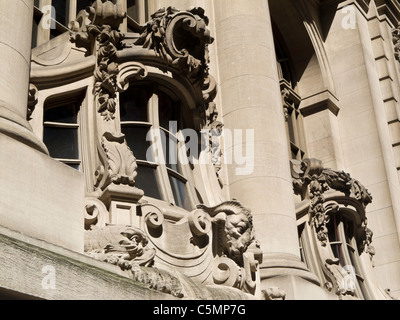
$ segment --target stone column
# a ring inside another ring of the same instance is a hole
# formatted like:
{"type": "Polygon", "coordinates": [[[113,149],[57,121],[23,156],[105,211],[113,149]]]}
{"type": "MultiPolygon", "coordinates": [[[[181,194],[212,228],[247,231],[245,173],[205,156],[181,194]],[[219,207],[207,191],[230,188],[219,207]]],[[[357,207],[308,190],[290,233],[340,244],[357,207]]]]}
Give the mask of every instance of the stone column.
{"type": "MultiPolygon", "coordinates": [[[[233,130],[238,129],[243,131],[243,139],[242,150],[245,155],[246,145],[251,142],[245,138],[246,129],[254,129],[254,170],[247,175],[238,175],[237,169],[243,166],[235,163],[234,156],[232,165],[228,165],[228,173],[230,194],[252,210],[257,239],[260,241],[263,252],[263,263],[260,267],[261,287],[265,288],[271,284],[268,280],[275,277],[294,274],[317,282],[315,277],[307,271],[300,259],[298,238],[292,182],[289,164],[289,157],[274,45],[268,1],[264,0],[214,0],[216,36],[220,84],[219,93],[223,105],[219,107],[222,114],[225,129],[233,130]]],[[[232,147],[225,150],[225,158],[239,146],[234,138],[232,147]]]]}
{"type": "Polygon", "coordinates": [[[13,137],[41,151],[46,152],[46,147],[34,137],[29,124],[26,120],[29,82],[33,8],[33,0],[16,0],[12,2],[5,0],[0,0],[0,61],[3,61],[0,65],[0,132],[13,137]]]}
{"type": "Polygon", "coordinates": [[[30,78],[31,38],[34,0],[0,0],[0,147],[0,225],[9,229],[16,230],[22,234],[46,241],[71,250],[83,252],[84,194],[84,181],[83,174],[49,157],[46,146],[33,133],[27,119],[28,91],[30,78]]]}

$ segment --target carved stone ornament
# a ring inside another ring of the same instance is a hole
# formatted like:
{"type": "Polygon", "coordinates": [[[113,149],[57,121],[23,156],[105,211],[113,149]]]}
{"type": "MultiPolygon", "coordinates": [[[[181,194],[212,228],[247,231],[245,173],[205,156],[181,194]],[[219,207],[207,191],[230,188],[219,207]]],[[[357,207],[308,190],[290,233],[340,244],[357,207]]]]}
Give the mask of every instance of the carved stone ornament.
{"type": "MultiPolygon", "coordinates": [[[[323,168],[321,161],[314,159],[307,159],[303,161],[291,160],[291,166],[292,172],[294,193],[301,196],[304,201],[307,194],[311,202],[309,211],[312,222],[318,235],[318,238],[325,247],[328,238],[326,225],[328,224],[330,218],[326,214],[324,193],[330,189],[342,192],[346,196],[355,198],[365,207],[372,202],[372,196],[364,186],[358,181],[352,178],[349,174],[342,171],[337,171],[323,168]]],[[[367,224],[365,219],[364,224],[367,224]]]]}
{"type": "Polygon", "coordinates": [[[153,267],[156,251],[149,243],[148,237],[141,229],[130,226],[124,226],[108,225],[101,228],[95,227],[85,232],[85,254],[97,260],[115,265],[121,268],[122,271],[130,273],[130,277],[134,280],[142,283],[152,289],[175,296],[179,298],[183,298],[182,287],[180,281],[170,273],[153,267]]]}
{"type": "Polygon", "coordinates": [[[122,133],[117,135],[106,131],[101,140],[101,147],[99,147],[100,158],[102,163],[95,172],[95,187],[99,189],[104,190],[109,184],[121,185],[125,185],[133,187],[135,186],[135,181],[137,174],[137,166],[136,159],[126,142],[125,137],[122,133]]]}
{"type": "Polygon", "coordinates": [[[123,270],[130,270],[134,265],[147,267],[153,265],[155,254],[155,249],[150,247],[147,236],[142,230],[129,226],[115,226],[109,225],[102,228],[94,228],[91,230],[85,232],[85,253],[95,259],[119,266],[123,270]]]}
{"type": "Polygon", "coordinates": [[[324,168],[321,161],[314,159],[307,159],[303,161],[292,160],[291,165],[294,191],[296,195],[300,195],[303,200],[308,198],[310,202],[309,210],[310,222],[315,231],[315,236],[317,240],[317,248],[320,258],[323,262],[322,267],[325,274],[328,280],[325,284],[326,289],[335,293],[340,297],[349,295],[354,297],[355,293],[354,278],[355,278],[354,271],[341,266],[338,258],[332,258],[331,246],[327,246],[328,239],[328,230],[327,226],[330,220],[330,216],[339,212],[340,208],[338,201],[326,199],[327,191],[332,190],[341,192],[353,202],[358,202],[357,207],[363,208],[359,213],[362,222],[357,227],[355,234],[358,247],[360,253],[364,251],[372,258],[375,253],[372,243],[372,232],[367,226],[367,220],[365,216],[365,207],[372,202],[372,196],[368,191],[359,181],[355,180],[347,173],[324,168]]]}
{"type": "Polygon", "coordinates": [[[204,9],[197,7],[187,11],[180,11],[172,7],[167,7],[159,10],[151,16],[151,20],[147,24],[143,26],[141,34],[135,45],[151,50],[167,65],[178,69],[180,73],[186,75],[191,82],[202,90],[203,98],[203,105],[199,106],[206,119],[206,128],[210,127],[212,122],[217,119],[210,118],[210,115],[214,113],[215,105],[213,102],[216,96],[217,86],[215,79],[209,73],[209,52],[208,47],[214,40],[211,36],[208,28],[209,20],[205,13],[204,9]]]}
{"type": "Polygon", "coordinates": [[[38,101],[38,89],[34,84],[30,83],[29,86],[28,96],[27,115],[27,119],[28,121],[32,119],[31,118],[32,114],[35,109],[36,105],[38,101]]]}
{"type": "Polygon", "coordinates": [[[394,47],[394,53],[396,60],[398,60],[400,63],[400,26],[398,26],[398,27],[392,30],[392,36],[394,47]]]}
{"type": "Polygon", "coordinates": [[[202,211],[209,216],[214,227],[214,241],[215,253],[217,257],[214,262],[213,273],[213,278],[215,283],[238,288],[246,292],[255,293],[255,274],[258,270],[258,266],[262,261],[262,253],[259,243],[256,239],[252,216],[249,210],[234,199],[213,207],[207,207],[203,205],[198,205],[198,210],[202,211]]]}
{"type": "Polygon", "coordinates": [[[135,44],[147,49],[151,49],[168,64],[176,66],[182,71],[196,79],[202,79],[207,68],[207,64],[209,59],[207,46],[214,41],[207,26],[209,22],[202,8],[195,8],[188,11],[180,11],[172,7],[168,7],[159,10],[151,16],[151,20],[144,26],[141,35],[135,44]]]}
{"type": "Polygon", "coordinates": [[[272,287],[262,291],[265,300],[285,300],[286,298],[286,292],[283,290],[279,288],[275,287],[272,287]]]}
{"type": "Polygon", "coordinates": [[[97,64],[94,75],[95,80],[94,93],[96,98],[98,111],[106,121],[113,120],[115,112],[117,94],[118,90],[117,77],[119,73],[119,68],[117,60],[117,51],[122,49],[122,41],[125,37],[118,29],[126,15],[122,6],[122,1],[118,0],[109,1],[101,0],[97,0],[89,7],[84,11],[79,14],[77,20],[71,23],[70,27],[73,32],[70,39],[74,43],[79,47],[87,48],[88,54],[97,54],[97,64]]]}

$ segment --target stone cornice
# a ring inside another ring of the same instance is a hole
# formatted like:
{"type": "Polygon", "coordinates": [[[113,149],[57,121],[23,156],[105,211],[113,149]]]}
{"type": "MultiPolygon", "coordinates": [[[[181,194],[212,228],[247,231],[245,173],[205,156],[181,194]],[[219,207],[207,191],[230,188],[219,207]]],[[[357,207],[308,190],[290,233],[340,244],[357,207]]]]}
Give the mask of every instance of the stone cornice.
{"type": "Polygon", "coordinates": [[[337,8],[340,9],[348,5],[354,4],[365,14],[368,12],[370,0],[320,0],[320,6],[323,7],[333,5],[337,5],[337,8]]]}
{"type": "Polygon", "coordinates": [[[395,28],[399,25],[400,17],[400,5],[398,1],[396,0],[375,0],[376,6],[379,16],[384,16],[392,23],[395,28]]]}

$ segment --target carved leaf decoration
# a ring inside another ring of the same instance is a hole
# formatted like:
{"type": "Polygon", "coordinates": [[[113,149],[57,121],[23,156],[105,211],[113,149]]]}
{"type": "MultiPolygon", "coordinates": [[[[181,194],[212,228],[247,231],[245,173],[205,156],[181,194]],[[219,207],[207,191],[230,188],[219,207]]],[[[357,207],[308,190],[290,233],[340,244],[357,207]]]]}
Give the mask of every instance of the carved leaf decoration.
{"type": "Polygon", "coordinates": [[[134,186],[137,173],[137,166],[136,159],[133,154],[130,148],[129,148],[123,135],[119,137],[115,137],[110,133],[106,133],[102,139],[102,145],[108,159],[108,170],[111,181],[117,184],[124,184],[134,186]]]}

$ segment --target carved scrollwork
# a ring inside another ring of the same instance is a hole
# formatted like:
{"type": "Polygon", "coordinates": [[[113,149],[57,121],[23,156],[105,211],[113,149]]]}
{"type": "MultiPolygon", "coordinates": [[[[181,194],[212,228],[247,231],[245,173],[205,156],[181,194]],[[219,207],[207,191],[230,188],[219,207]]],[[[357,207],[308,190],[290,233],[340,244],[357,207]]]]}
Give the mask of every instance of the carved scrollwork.
{"type": "Polygon", "coordinates": [[[89,230],[94,227],[101,228],[105,227],[108,221],[108,210],[102,202],[96,198],[85,198],[85,210],[86,208],[85,217],[85,230],[89,230]]]}
{"type": "Polygon", "coordinates": [[[190,213],[188,218],[189,226],[193,234],[197,236],[202,236],[208,234],[210,231],[212,226],[212,222],[209,215],[205,212],[202,210],[196,210],[190,213]]]}
{"type": "Polygon", "coordinates": [[[150,229],[156,229],[162,226],[162,225],[164,221],[164,216],[161,212],[153,211],[145,215],[145,221],[147,225],[150,229]]]}
{"type": "Polygon", "coordinates": [[[172,7],[160,9],[151,16],[152,19],[144,26],[141,35],[135,44],[147,49],[151,49],[169,65],[177,66],[180,70],[191,76],[194,79],[202,79],[207,67],[206,65],[209,59],[207,46],[212,43],[214,39],[210,35],[209,29],[207,27],[209,21],[202,8],[195,8],[189,11],[180,11],[172,7]]]}
{"type": "Polygon", "coordinates": [[[217,284],[237,288],[243,287],[243,269],[238,266],[234,261],[226,257],[218,257],[214,262],[212,273],[212,276],[215,284],[217,284]]]}
{"type": "Polygon", "coordinates": [[[255,237],[255,233],[251,213],[236,200],[232,200],[213,207],[208,207],[200,204],[194,213],[195,221],[204,221],[202,228],[196,228],[198,235],[203,234],[208,228],[208,222],[211,221],[214,232],[215,251],[216,256],[212,273],[214,283],[237,288],[245,292],[254,294],[256,287],[256,274],[258,270],[258,266],[262,261],[262,253],[258,242],[255,237]]]}
{"type": "Polygon", "coordinates": [[[117,77],[117,83],[119,91],[122,92],[126,91],[129,87],[129,80],[133,78],[133,79],[137,79],[140,80],[146,78],[148,74],[148,72],[146,68],[143,64],[136,62],[126,62],[128,63],[124,63],[119,66],[119,73],[117,77]]]}

